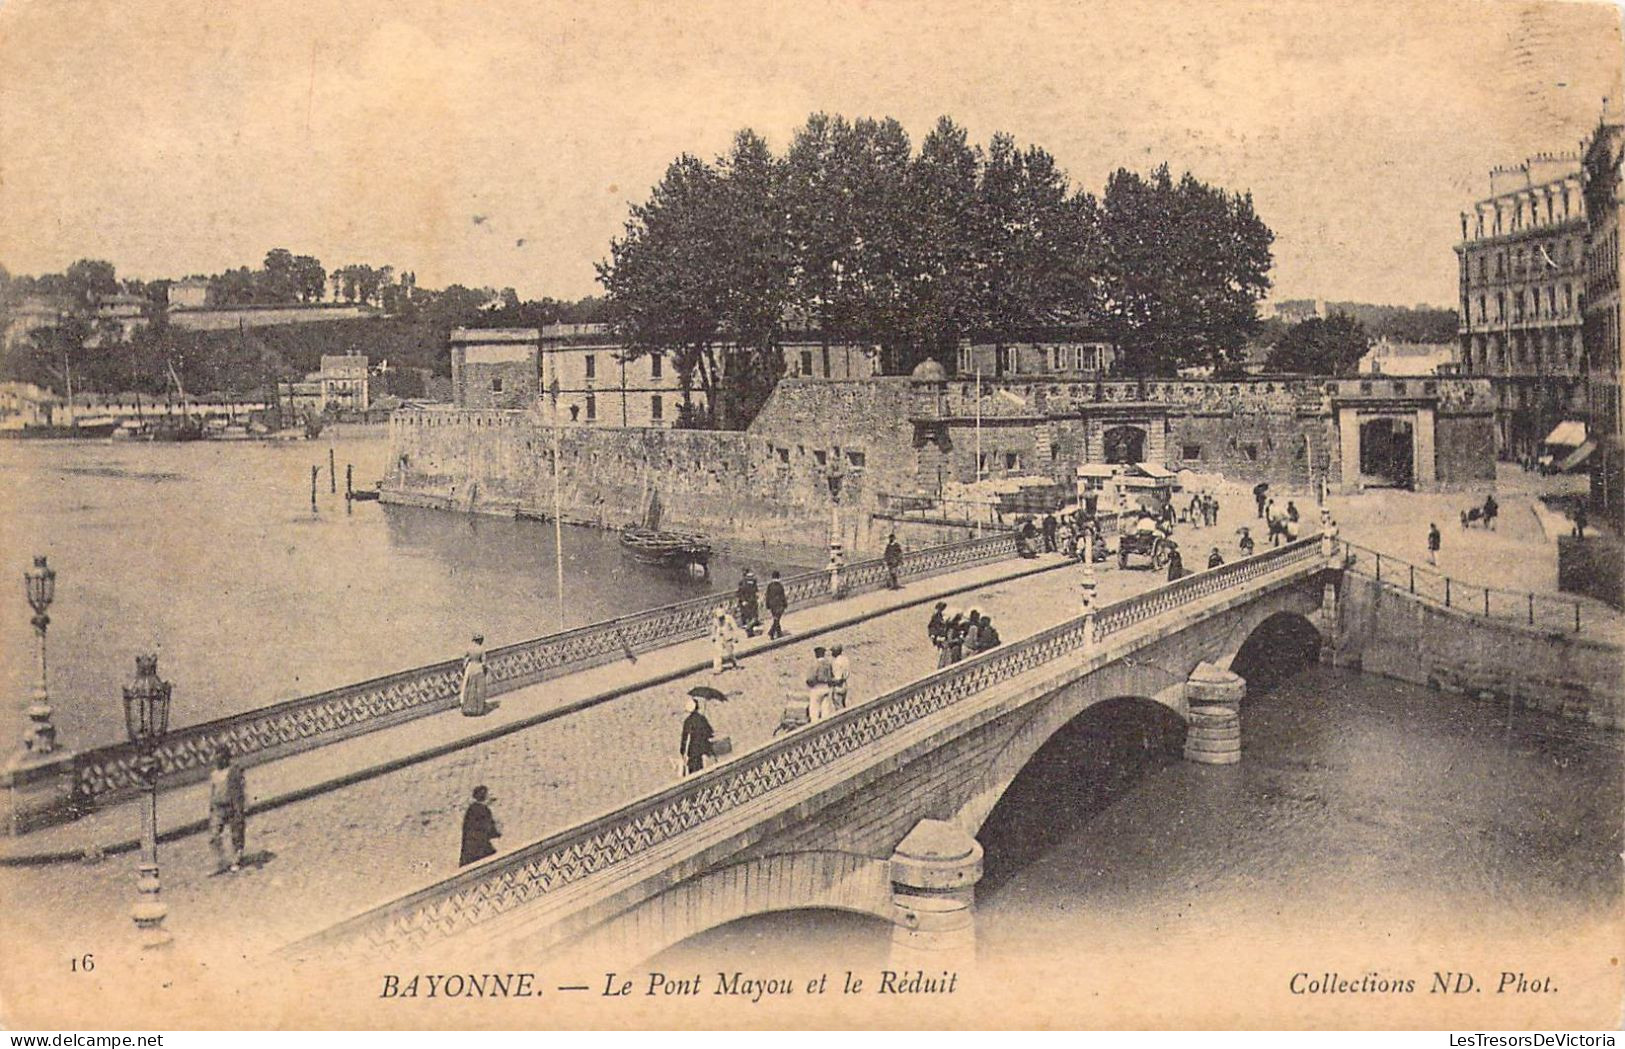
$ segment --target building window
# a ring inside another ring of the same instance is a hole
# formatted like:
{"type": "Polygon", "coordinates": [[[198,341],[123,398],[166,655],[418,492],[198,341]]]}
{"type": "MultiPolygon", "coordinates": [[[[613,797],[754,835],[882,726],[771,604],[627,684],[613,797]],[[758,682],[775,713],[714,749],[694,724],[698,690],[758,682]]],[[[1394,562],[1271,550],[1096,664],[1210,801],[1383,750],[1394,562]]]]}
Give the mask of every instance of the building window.
{"type": "Polygon", "coordinates": [[[789,463],[789,447],[776,448],[776,453],[780,464],[785,465],[789,463]]]}
{"type": "Polygon", "coordinates": [[[661,395],[652,395],[650,401],[650,411],[652,420],[663,420],[663,403],[661,395]]]}
{"type": "Polygon", "coordinates": [[[1482,323],[1487,321],[1486,299],[1484,295],[1478,296],[1478,320],[1482,323]]]}
{"type": "Polygon", "coordinates": [[[662,378],[663,374],[663,355],[656,353],[650,355],[650,370],[651,378],[656,379],[662,378]]]}
{"type": "Polygon", "coordinates": [[[1563,311],[1565,315],[1572,313],[1573,309],[1573,297],[1571,285],[1565,284],[1563,287],[1563,311]]]}
{"type": "Polygon", "coordinates": [[[494,393],[500,393],[503,389],[503,379],[499,376],[491,378],[491,391],[494,393]]]}
{"type": "Polygon", "coordinates": [[[1013,452],[1006,452],[1004,457],[1005,463],[1005,469],[1008,471],[1020,471],[1020,458],[1019,453],[1013,452]]]}
{"type": "Polygon", "coordinates": [[[848,465],[855,469],[861,469],[865,467],[866,463],[866,453],[862,451],[849,450],[845,453],[848,465]]]}
{"type": "Polygon", "coordinates": [[[1201,446],[1194,444],[1184,444],[1181,448],[1181,457],[1185,460],[1199,460],[1201,457],[1201,446]]]}
{"type": "Polygon", "coordinates": [[[1506,308],[1505,293],[1498,292],[1496,299],[1497,303],[1496,320],[1499,322],[1504,322],[1506,318],[1506,308]]]}
{"type": "MultiPolygon", "coordinates": [[[[595,421],[597,417],[595,395],[589,394],[585,397],[586,413],[586,419],[589,421],[595,421]]],[[[590,355],[588,360],[591,361],[590,355]]]]}
{"type": "Polygon", "coordinates": [[[802,350],[800,356],[800,375],[810,378],[813,374],[813,355],[811,350],[802,350]]]}
{"type": "Polygon", "coordinates": [[[1548,316],[1555,316],[1557,313],[1557,291],[1555,286],[1549,286],[1547,290],[1548,300],[1548,316]]]}
{"type": "Polygon", "coordinates": [[[1251,462],[1256,462],[1258,457],[1258,445],[1250,443],[1241,446],[1241,450],[1246,459],[1251,462]]]}
{"type": "MultiPolygon", "coordinates": [[[[585,378],[590,380],[596,378],[596,354],[589,353],[584,356],[585,368],[585,378]]],[[[589,408],[589,417],[591,417],[591,412],[589,408]]]]}
{"type": "Polygon", "coordinates": [[[827,465],[828,455],[826,451],[822,449],[815,449],[813,453],[816,464],[820,467],[824,467],[827,465]]]}

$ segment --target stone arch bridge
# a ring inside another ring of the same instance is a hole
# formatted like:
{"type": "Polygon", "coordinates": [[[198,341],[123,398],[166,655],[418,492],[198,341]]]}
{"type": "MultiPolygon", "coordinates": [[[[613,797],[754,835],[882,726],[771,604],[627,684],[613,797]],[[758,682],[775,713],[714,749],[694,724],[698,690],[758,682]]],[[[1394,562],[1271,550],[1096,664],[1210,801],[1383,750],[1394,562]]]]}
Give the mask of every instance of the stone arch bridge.
{"type": "Polygon", "coordinates": [[[1335,634],[1338,568],[1329,543],[1313,537],[1115,603],[944,669],[587,822],[474,866],[283,949],[292,958],[432,952],[439,961],[506,954],[555,957],[580,952],[599,965],[632,965],[684,939],[742,917],[791,909],[826,908],[869,914],[894,924],[893,951],[928,967],[971,945],[974,936],[973,893],[982,865],[975,834],[1022,768],[1059,729],[1094,704],[1130,696],[1160,704],[1187,720],[1186,757],[1215,764],[1240,760],[1240,729],[1235,709],[1246,683],[1226,668],[1264,623],[1285,616],[1330,642],[1335,634]]]}

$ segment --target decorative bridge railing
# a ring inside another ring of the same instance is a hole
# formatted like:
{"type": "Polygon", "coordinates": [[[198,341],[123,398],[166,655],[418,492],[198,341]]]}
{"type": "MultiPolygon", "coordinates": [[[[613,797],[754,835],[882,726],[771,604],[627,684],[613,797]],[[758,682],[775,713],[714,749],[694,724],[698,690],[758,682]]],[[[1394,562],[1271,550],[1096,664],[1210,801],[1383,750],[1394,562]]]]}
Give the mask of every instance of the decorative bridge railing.
{"type": "MultiPolygon", "coordinates": [[[[280,757],[452,708],[458,701],[462,662],[455,658],[171,731],[156,751],[166,787],[205,778],[215,746],[226,742],[235,754],[255,762],[280,757]]],[[[733,601],[730,593],[713,593],[491,650],[486,659],[489,692],[500,693],[705,635],[715,606],[733,601]]],[[[79,803],[88,805],[135,790],[140,784],[135,746],[125,743],[86,750],[74,758],[75,793],[79,803]]],[[[1015,553],[1015,537],[1007,533],[905,552],[901,576],[919,578],[1012,557],[1015,553]]],[[[832,601],[828,571],[814,570],[782,579],[792,610],[832,601]]],[[[841,571],[841,598],[882,588],[888,579],[881,559],[852,562],[841,571]]]]}
{"type": "MultiPolygon", "coordinates": [[[[1049,662],[1074,655],[1089,646],[1088,621],[1081,615],[1018,642],[1010,643],[813,724],[608,813],[461,872],[448,879],[365,912],[285,948],[289,954],[300,955],[335,947],[380,950],[410,948],[481,925],[528,903],[550,897],[590,875],[621,864],[707,822],[723,818],[731,812],[937,712],[1049,662]]],[[[1214,594],[1245,588],[1262,577],[1285,568],[1323,560],[1318,535],[1187,578],[1100,609],[1092,626],[1095,642],[1162,613],[1214,594]]]]}

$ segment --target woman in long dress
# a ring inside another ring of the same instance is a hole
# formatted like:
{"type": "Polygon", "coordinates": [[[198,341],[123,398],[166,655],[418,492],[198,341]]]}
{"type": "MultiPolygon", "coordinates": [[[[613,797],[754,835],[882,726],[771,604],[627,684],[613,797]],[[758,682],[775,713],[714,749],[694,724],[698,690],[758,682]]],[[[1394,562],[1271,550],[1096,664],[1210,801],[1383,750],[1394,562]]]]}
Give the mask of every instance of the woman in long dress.
{"type": "Polygon", "coordinates": [[[486,673],[482,634],[473,637],[471,646],[463,661],[460,703],[462,713],[466,716],[475,717],[488,713],[489,707],[486,696],[486,673]]]}

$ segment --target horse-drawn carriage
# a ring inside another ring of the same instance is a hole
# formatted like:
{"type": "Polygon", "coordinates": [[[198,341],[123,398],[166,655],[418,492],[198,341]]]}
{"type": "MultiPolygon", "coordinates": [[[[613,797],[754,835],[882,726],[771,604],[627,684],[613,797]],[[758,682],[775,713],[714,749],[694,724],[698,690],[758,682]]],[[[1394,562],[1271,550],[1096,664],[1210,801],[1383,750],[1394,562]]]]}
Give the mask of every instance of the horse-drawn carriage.
{"type": "Polygon", "coordinates": [[[1137,527],[1121,532],[1117,554],[1119,567],[1127,569],[1130,555],[1148,557],[1155,568],[1162,569],[1166,567],[1171,557],[1173,546],[1172,540],[1159,528],[1145,530],[1137,527]]]}

